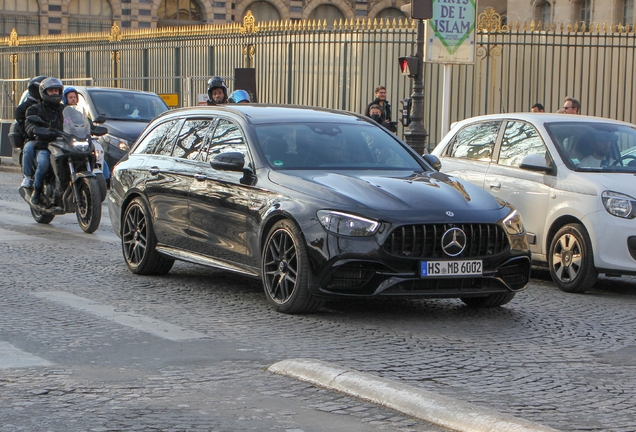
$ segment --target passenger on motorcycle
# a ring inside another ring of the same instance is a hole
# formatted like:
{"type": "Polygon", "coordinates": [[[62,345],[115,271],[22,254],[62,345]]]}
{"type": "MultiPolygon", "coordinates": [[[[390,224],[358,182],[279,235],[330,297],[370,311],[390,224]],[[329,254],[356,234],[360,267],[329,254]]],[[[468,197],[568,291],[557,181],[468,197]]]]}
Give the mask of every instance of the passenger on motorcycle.
{"type": "Polygon", "coordinates": [[[63,85],[59,79],[48,77],[40,83],[39,90],[42,102],[27,108],[25,126],[27,134],[30,138],[35,139],[35,146],[37,165],[33,186],[34,188],[31,198],[31,202],[35,205],[39,205],[41,201],[41,194],[46,176],[50,167],[50,153],[48,150],[48,143],[56,140],[58,136],[57,130],[63,130],[63,106],[61,103],[62,99],[63,85]],[[41,124],[30,121],[28,116],[38,116],[41,120],[49,125],[48,129],[41,124]]]}
{"type": "Polygon", "coordinates": [[[250,103],[251,101],[249,94],[246,90],[238,89],[231,93],[231,94],[228,99],[228,103],[250,103]]]}
{"type": "Polygon", "coordinates": [[[28,91],[26,100],[16,107],[14,114],[16,120],[18,124],[18,129],[22,136],[22,158],[23,180],[21,187],[32,188],[33,182],[35,155],[34,142],[28,139],[25,128],[26,112],[30,107],[41,102],[41,97],[39,91],[39,86],[42,81],[48,77],[45,76],[38,76],[30,80],[28,86],[28,91]]]}
{"type": "Polygon", "coordinates": [[[211,78],[208,82],[208,98],[207,105],[215,105],[224,104],[228,102],[228,90],[226,85],[221,77],[217,76],[211,78]]]}

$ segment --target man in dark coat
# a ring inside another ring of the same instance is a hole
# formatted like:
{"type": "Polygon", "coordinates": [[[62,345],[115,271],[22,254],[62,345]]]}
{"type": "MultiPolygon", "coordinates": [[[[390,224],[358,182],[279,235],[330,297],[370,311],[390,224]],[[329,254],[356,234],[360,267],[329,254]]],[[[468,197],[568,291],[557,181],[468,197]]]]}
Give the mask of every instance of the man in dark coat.
{"type": "Polygon", "coordinates": [[[57,131],[63,130],[63,107],[62,102],[63,84],[58,78],[46,78],[39,86],[42,102],[27,108],[25,126],[27,135],[36,141],[34,146],[36,154],[37,166],[34,181],[31,202],[38,206],[41,202],[41,195],[45,178],[50,166],[50,153],[48,150],[48,143],[56,140],[58,136],[57,131]],[[43,125],[29,120],[29,116],[39,116],[42,121],[50,126],[48,128],[43,125]]]}
{"type": "Polygon", "coordinates": [[[28,142],[25,129],[26,112],[28,108],[40,102],[41,98],[39,91],[39,85],[47,77],[43,76],[38,76],[30,80],[28,86],[28,91],[26,100],[17,106],[14,112],[14,116],[18,124],[18,130],[21,135],[23,159],[24,159],[24,154],[28,154],[29,159],[28,168],[24,169],[26,164],[23,163],[23,180],[21,187],[31,188],[33,184],[33,179],[34,169],[33,165],[34,159],[34,142],[28,142]]]}
{"type": "Polygon", "coordinates": [[[391,120],[391,107],[390,103],[386,99],[386,88],[383,86],[378,86],[375,90],[375,99],[367,105],[365,111],[365,115],[370,118],[370,107],[375,104],[375,105],[379,105],[382,111],[382,115],[379,123],[386,127],[388,129],[393,132],[397,131],[395,124],[391,120]]]}

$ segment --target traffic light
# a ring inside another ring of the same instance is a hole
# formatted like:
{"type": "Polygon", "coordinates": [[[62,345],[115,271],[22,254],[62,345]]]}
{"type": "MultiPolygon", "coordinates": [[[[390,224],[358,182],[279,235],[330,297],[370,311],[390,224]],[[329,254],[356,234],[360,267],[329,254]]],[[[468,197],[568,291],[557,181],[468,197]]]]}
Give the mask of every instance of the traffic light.
{"type": "Polygon", "coordinates": [[[399,9],[408,14],[414,19],[431,19],[433,16],[433,0],[412,0],[411,3],[406,4],[399,9]]]}
{"type": "Polygon", "coordinates": [[[412,106],[412,99],[410,98],[404,98],[406,99],[400,101],[402,105],[401,116],[401,122],[406,128],[411,122],[410,113],[412,106]]]}
{"type": "Polygon", "coordinates": [[[419,62],[420,62],[418,58],[414,56],[407,56],[403,57],[399,57],[399,65],[403,75],[407,75],[412,78],[416,77],[418,73],[419,62]]]}

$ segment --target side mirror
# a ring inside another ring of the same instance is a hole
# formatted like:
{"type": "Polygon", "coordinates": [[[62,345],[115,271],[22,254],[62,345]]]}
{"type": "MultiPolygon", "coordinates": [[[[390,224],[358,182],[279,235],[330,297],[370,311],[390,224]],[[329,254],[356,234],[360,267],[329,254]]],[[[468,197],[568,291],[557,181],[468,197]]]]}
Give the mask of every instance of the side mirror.
{"type": "Polygon", "coordinates": [[[430,154],[425,154],[424,156],[423,154],[423,159],[437,171],[441,170],[442,166],[441,162],[437,156],[430,154]]]}
{"type": "Polygon", "coordinates": [[[531,154],[523,157],[519,165],[520,169],[525,169],[531,171],[536,171],[541,172],[548,173],[552,172],[553,168],[547,164],[545,156],[537,154],[531,154]]]}
{"type": "Polygon", "coordinates": [[[239,152],[228,152],[215,155],[210,163],[213,168],[219,170],[232,171],[243,172],[245,164],[245,159],[243,154],[239,152]]]}
{"type": "Polygon", "coordinates": [[[105,115],[101,114],[100,115],[99,114],[95,120],[93,120],[93,123],[100,124],[104,123],[107,119],[105,115]]]}
{"type": "Polygon", "coordinates": [[[108,133],[108,128],[104,126],[94,126],[96,127],[92,128],[91,134],[97,136],[102,136],[108,133]]]}

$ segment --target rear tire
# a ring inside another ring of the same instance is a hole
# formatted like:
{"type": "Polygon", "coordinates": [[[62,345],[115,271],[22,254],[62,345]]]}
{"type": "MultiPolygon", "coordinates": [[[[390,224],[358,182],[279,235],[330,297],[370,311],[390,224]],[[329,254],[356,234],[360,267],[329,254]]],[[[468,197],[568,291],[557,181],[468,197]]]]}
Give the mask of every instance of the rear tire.
{"type": "Polygon", "coordinates": [[[553,280],[562,291],[573,293],[582,293],[591,288],[596,282],[598,273],[595,267],[591,241],[583,225],[579,224],[569,224],[561,228],[556,234],[552,241],[549,252],[549,269],[553,280]]]}
{"type": "Polygon", "coordinates": [[[472,297],[460,298],[460,300],[470,307],[481,308],[498,307],[506,304],[514,298],[516,293],[512,292],[506,292],[508,293],[493,294],[483,297],[472,297]]]}
{"type": "Polygon", "coordinates": [[[79,194],[80,202],[76,203],[76,214],[78,222],[82,230],[87,233],[91,233],[97,230],[101,221],[101,196],[97,180],[93,177],[84,177],[77,184],[79,194]]]}
{"type": "Polygon", "coordinates": [[[31,208],[31,213],[34,220],[38,223],[44,224],[48,224],[54,219],[54,215],[44,214],[36,210],[32,207],[31,208]]]}
{"type": "Polygon", "coordinates": [[[168,273],[171,269],[174,263],[174,259],[169,258],[156,251],[157,242],[152,223],[150,211],[147,208],[144,201],[138,197],[133,200],[126,208],[122,222],[121,232],[122,250],[125,261],[128,268],[132,273],[142,275],[162,275],[168,273]]]}
{"type": "Polygon", "coordinates": [[[309,271],[308,259],[306,249],[300,229],[292,222],[288,220],[281,220],[274,225],[268,235],[262,254],[261,263],[263,287],[269,303],[279,312],[291,314],[311,313],[320,308],[323,301],[312,294],[308,289],[309,271]]]}

